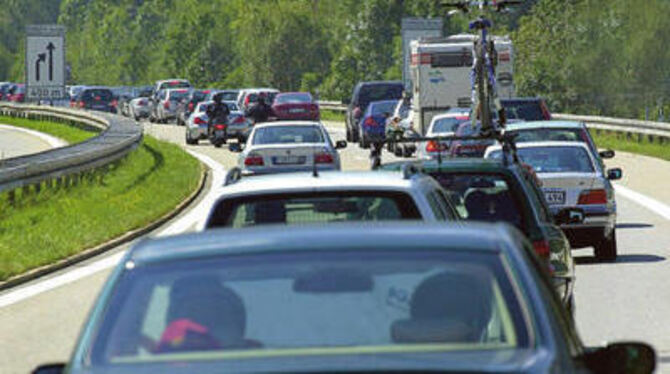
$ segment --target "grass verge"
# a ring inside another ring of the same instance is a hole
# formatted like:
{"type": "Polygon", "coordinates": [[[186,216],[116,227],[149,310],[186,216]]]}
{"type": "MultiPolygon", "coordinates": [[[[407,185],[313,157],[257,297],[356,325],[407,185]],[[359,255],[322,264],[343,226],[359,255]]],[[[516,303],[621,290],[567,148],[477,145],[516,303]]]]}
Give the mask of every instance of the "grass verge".
{"type": "MultiPolygon", "coordinates": [[[[94,174],[75,187],[43,189],[39,194],[18,195],[15,206],[8,205],[6,196],[0,195],[0,281],[34,268],[50,264],[138,228],[144,227],[172,210],[198,187],[201,170],[199,162],[176,145],[145,136],[143,144],[125,158],[114,165],[104,174],[94,174]]],[[[57,127],[41,128],[41,130],[70,141],[76,138],[82,139],[92,134],[73,134],[86,131],[74,128],[51,131],[57,127]]],[[[37,129],[37,123],[25,126],[37,129]]]]}
{"type": "Polygon", "coordinates": [[[0,116],[0,124],[8,125],[30,129],[46,133],[72,144],[84,141],[96,135],[95,132],[86,131],[66,124],[56,122],[42,121],[35,121],[23,118],[0,116]]]}
{"type": "Polygon", "coordinates": [[[343,112],[329,110],[325,109],[321,109],[320,114],[321,120],[332,121],[339,121],[344,122],[345,120],[345,113],[343,112]]]}
{"type": "Polygon", "coordinates": [[[646,140],[639,142],[635,140],[630,140],[626,138],[625,134],[613,132],[614,133],[608,133],[602,132],[598,134],[594,131],[591,131],[591,134],[599,148],[607,148],[625,152],[634,153],[658,158],[670,161],[670,143],[662,143],[650,142],[646,140]]]}

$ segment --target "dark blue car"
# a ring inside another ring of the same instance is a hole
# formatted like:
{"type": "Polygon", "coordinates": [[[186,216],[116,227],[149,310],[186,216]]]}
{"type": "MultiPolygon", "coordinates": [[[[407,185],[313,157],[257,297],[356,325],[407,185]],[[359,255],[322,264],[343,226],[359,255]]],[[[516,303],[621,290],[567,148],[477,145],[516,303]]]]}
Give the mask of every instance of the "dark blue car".
{"type": "Polygon", "coordinates": [[[393,113],[398,102],[398,100],[384,100],[382,101],[375,101],[370,103],[367,108],[359,123],[359,130],[360,134],[359,139],[359,143],[362,148],[368,148],[371,142],[380,141],[385,140],[386,125],[386,121],[393,113]]]}
{"type": "Polygon", "coordinates": [[[584,349],[575,331],[574,323],[561,306],[547,278],[520,232],[506,225],[468,224],[444,225],[390,223],[375,225],[273,227],[212,231],[143,242],[129,251],[109,278],[84,327],[69,364],[43,366],[35,373],[376,373],[652,373],[656,357],[652,348],[642,343],[621,343],[591,350],[584,349]]]}

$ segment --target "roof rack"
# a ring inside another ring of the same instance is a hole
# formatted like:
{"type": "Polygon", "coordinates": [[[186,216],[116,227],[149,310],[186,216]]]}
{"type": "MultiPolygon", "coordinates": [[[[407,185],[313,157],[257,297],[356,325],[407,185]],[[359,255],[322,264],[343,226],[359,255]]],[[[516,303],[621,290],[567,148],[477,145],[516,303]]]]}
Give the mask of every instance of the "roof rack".
{"type": "Polygon", "coordinates": [[[242,170],[238,167],[233,167],[226,175],[224,182],[224,186],[227,186],[238,182],[242,177],[242,170]]]}

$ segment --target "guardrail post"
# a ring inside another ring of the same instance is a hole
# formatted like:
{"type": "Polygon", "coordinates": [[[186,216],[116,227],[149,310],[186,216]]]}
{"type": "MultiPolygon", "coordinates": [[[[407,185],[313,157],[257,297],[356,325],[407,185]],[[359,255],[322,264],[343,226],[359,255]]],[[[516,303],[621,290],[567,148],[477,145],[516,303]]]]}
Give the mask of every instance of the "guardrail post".
{"type": "Polygon", "coordinates": [[[22,188],[22,197],[24,196],[28,196],[30,193],[30,186],[28,185],[24,185],[22,188]]]}
{"type": "Polygon", "coordinates": [[[14,206],[16,201],[15,190],[14,191],[13,189],[8,192],[8,203],[12,206],[14,206]]]}
{"type": "Polygon", "coordinates": [[[41,191],[41,183],[38,183],[34,185],[34,190],[36,194],[39,194],[41,191]]]}

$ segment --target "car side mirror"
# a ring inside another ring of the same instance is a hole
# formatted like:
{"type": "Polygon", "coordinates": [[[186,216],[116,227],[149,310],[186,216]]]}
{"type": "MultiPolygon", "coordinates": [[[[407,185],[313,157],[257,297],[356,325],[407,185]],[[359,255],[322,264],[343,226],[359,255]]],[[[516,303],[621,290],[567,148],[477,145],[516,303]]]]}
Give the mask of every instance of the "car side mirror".
{"type": "Polygon", "coordinates": [[[343,140],[340,140],[336,142],[335,148],[338,149],[343,149],[347,147],[347,142],[343,140]]]}
{"type": "Polygon", "coordinates": [[[584,359],[587,367],[595,373],[628,374],[650,374],[655,370],[656,362],[656,354],[653,348],[649,345],[645,343],[633,342],[622,342],[609,345],[603,348],[596,349],[586,353],[584,359]]]}
{"type": "Polygon", "coordinates": [[[63,363],[57,363],[53,364],[47,364],[38,366],[35,370],[32,371],[32,374],[60,374],[64,372],[66,365],[63,363]]]}
{"type": "Polygon", "coordinates": [[[579,208],[566,208],[561,210],[555,215],[554,219],[556,224],[561,225],[579,224],[583,223],[585,218],[585,214],[583,210],[579,208]]]}
{"type": "Polygon", "coordinates": [[[238,153],[242,152],[242,147],[240,143],[230,143],[228,147],[230,152],[238,153]]]}
{"type": "Polygon", "coordinates": [[[623,174],[622,169],[620,168],[615,168],[611,169],[608,169],[607,172],[607,179],[612,180],[618,180],[622,178],[623,174]]]}
{"type": "Polygon", "coordinates": [[[601,151],[599,152],[599,156],[604,159],[609,159],[614,158],[615,154],[615,151],[613,150],[608,149],[608,150],[601,151]]]}

